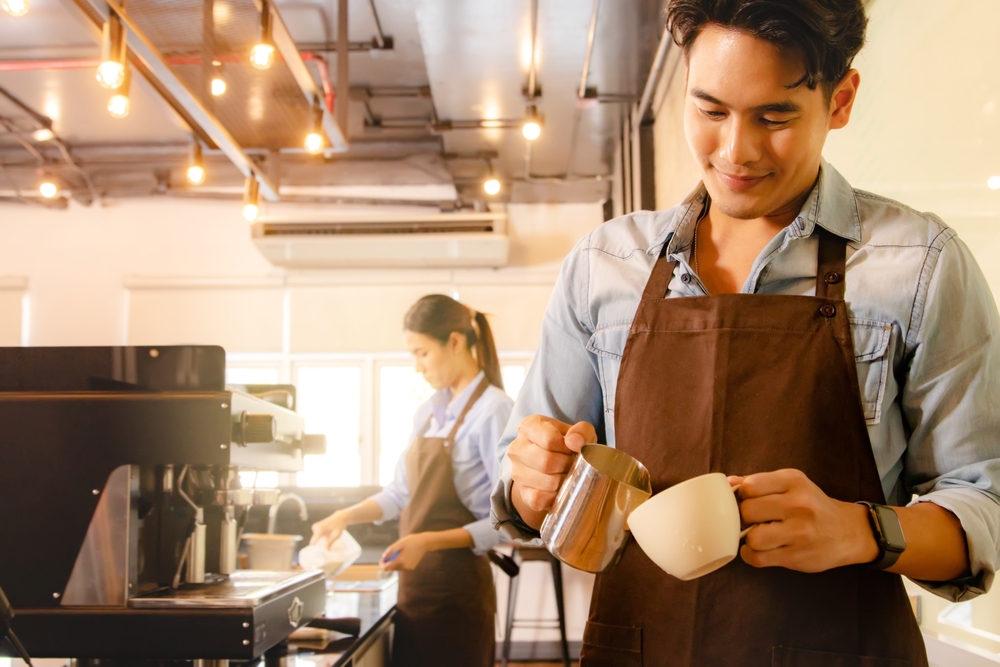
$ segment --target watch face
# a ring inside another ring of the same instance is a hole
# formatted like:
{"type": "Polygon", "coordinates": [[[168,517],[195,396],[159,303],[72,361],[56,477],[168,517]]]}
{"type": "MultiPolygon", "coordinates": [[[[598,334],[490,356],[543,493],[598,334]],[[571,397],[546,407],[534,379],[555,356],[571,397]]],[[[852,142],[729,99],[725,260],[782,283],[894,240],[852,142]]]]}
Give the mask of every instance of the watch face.
{"type": "Polygon", "coordinates": [[[880,526],[885,542],[885,547],[893,551],[901,552],[905,549],[906,543],[898,517],[894,510],[888,507],[882,506],[875,506],[875,510],[878,516],[880,526]]]}

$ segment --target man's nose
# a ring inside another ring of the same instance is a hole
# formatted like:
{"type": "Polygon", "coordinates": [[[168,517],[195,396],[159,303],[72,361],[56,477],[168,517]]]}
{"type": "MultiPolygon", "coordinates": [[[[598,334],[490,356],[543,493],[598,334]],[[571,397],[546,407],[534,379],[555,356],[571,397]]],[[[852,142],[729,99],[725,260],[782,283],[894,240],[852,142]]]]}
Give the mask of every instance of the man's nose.
{"type": "Polygon", "coordinates": [[[733,165],[740,166],[754,163],[760,160],[762,155],[759,133],[748,121],[732,116],[726,124],[724,139],[722,143],[721,157],[733,165]]]}

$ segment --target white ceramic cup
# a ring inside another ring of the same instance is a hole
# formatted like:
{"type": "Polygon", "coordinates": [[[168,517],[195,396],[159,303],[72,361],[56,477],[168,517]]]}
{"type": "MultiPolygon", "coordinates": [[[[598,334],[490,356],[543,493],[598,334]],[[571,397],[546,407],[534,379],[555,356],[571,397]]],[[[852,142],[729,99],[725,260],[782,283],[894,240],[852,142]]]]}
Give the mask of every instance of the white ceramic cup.
{"type": "Polygon", "coordinates": [[[643,503],[629,515],[628,524],[633,536],[646,555],[668,574],[685,581],[701,577],[729,563],[738,553],[740,541],[747,531],[741,532],[741,518],[734,490],[723,473],[710,473],[687,480],[662,491],[643,503]]]}

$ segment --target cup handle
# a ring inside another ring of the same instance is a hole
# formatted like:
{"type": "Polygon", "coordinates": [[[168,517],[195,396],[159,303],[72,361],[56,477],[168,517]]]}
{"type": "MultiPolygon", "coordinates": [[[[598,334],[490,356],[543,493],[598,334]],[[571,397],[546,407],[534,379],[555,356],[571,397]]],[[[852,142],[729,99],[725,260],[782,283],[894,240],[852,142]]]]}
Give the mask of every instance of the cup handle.
{"type": "MultiPolygon", "coordinates": [[[[745,538],[752,528],[752,526],[744,530],[739,533],[739,539],[741,540],[745,538]]],[[[738,490],[742,484],[738,484],[731,487],[731,488],[735,495],[738,490]]]]}

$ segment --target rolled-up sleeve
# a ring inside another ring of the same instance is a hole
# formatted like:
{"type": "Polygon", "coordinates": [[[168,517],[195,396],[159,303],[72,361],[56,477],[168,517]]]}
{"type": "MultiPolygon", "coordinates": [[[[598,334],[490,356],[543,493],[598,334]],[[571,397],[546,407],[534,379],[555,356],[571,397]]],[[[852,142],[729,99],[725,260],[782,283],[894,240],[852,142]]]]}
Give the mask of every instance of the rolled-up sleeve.
{"type": "Polygon", "coordinates": [[[507,396],[503,394],[503,400],[498,400],[492,405],[489,416],[472,436],[476,441],[475,446],[486,476],[486,484],[476,485],[474,497],[470,499],[470,509],[479,519],[464,526],[473,540],[473,552],[478,555],[482,555],[505,541],[503,536],[493,529],[490,505],[491,501],[490,492],[499,479],[499,462],[496,455],[496,444],[500,439],[511,414],[512,404],[507,396]]]}
{"type": "Polygon", "coordinates": [[[603,439],[603,400],[596,357],[586,349],[594,330],[588,309],[589,281],[589,236],[578,244],[564,262],[545,313],[540,341],[535,357],[514,406],[511,417],[497,447],[497,455],[501,462],[499,479],[493,490],[491,508],[494,528],[508,538],[518,542],[529,542],[538,537],[538,533],[526,525],[519,517],[510,500],[511,463],[506,454],[507,448],[516,436],[518,426],[525,417],[538,414],[548,416],[569,423],[584,421],[592,423],[603,439]]]}
{"type": "Polygon", "coordinates": [[[1000,562],[1000,375],[1000,317],[988,285],[969,249],[949,230],[938,248],[931,247],[923,281],[916,303],[923,303],[922,312],[913,313],[919,324],[912,329],[907,346],[912,352],[902,398],[903,411],[910,430],[905,463],[906,484],[917,496],[912,502],[932,502],[952,512],[960,521],[966,535],[972,576],[952,582],[915,582],[939,596],[955,601],[968,600],[989,590],[1000,562]]]}

